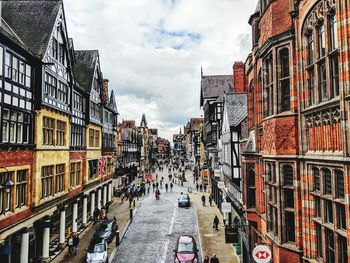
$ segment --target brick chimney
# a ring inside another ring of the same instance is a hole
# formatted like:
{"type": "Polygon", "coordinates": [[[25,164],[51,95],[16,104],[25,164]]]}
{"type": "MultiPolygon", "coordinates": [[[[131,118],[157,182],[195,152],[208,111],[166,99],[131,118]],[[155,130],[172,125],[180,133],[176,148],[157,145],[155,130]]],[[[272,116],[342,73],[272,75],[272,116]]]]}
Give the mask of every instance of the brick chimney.
{"type": "Polygon", "coordinates": [[[109,80],[107,79],[103,79],[103,92],[102,97],[103,105],[106,105],[104,106],[108,105],[109,98],[108,93],[108,86],[109,80]]]}
{"type": "Polygon", "coordinates": [[[237,62],[235,62],[233,66],[233,82],[234,90],[232,90],[236,93],[245,93],[247,92],[246,87],[245,67],[245,65],[243,62],[239,61],[237,62]]]}

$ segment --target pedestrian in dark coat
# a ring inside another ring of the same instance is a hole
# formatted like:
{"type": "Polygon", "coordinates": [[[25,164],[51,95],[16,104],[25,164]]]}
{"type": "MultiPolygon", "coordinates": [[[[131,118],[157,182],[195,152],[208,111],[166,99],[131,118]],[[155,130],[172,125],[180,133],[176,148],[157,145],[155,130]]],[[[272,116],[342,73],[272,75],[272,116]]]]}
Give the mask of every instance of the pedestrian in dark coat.
{"type": "Polygon", "coordinates": [[[216,214],[213,221],[213,228],[215,228],[218,232],[218,228],[219,220],[216,214]]]}
{"type": "Polygon", "coordinates": [[[210,263],[209,258],[210,257],[206,255],[203,261],[203,263],[210,263]]]}
{"type": "Polygon", "coordinates": [[[200,192],[204,191],[203,190],[203,184],[202,184],[198,187],[200,188],[200,192]]]}
{"type": "Polygon", "coordinates": [[[210,260],[210,263],[219,263],[219,259],[217,258],[215,253],[214,253],[210,260]]]}
{"type": "Polygon", "coordinates": [[[206,192],[207,188],[207,187],[206,183],[203,187],[204,187],[204,192],[206,192]]]}
{"type": "Polygon", "coordinates": [[[170,186],[171,192],[173,188],[173,183],[171,181],[170,186]]]}
{"type": "Polygon", "coordinates": [[[211,207],[212,205],[212,198],[210,194],[209,199],[209,203],[211,207]]]}
{"type": "Polygon", "coordinates": [[[196,185],[197,192],[199,188],[198,182],[196,185]]]}
{"type": "Polygon", "coordinates": [[[76,256],[77,254],[80,240],[78,236],[79,235],[74,235],[73,239],[74,251],[76,256]]]}
{"type": "Polygon", "coordinates": [[[206,198],[205,195],[202,195],[201,199],[202,201],[203,206],[205,206],[205,202],[206,198]]]}
{"type": "Polygon", "coordinates": [[[67,241],[68,251],[68,255],[71,255],[73,253],[73,249],[74,243],[72,234],[69,235],[71,236],[69,236],[67,241]]]}

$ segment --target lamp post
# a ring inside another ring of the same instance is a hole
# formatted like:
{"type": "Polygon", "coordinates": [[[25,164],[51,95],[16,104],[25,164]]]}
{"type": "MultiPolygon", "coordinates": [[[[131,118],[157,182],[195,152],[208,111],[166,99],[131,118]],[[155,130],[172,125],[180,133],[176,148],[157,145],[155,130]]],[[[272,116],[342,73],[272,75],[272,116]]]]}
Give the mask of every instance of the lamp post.
{"type": "MultiPolygon", "coordinates": [[[[4,182],[3,187],[5,188],[5,192],[8,194],[10,193],[14,184],[12,180],[11,182],[11,179],[8,177],[6,181],[4,182]]],[[[5,173],[9,175],[9,172],[7,168],[5,167],[0,167],[0,169],[3,169],[7,172],[5,173]]]]}

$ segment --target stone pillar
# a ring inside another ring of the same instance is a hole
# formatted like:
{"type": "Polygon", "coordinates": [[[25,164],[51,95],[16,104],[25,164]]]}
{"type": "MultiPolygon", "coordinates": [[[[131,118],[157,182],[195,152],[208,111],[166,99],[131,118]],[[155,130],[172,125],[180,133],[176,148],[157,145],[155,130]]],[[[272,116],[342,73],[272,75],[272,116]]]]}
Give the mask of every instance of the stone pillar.
{"type": "Polygon", "coordinates": [[[59,237],[59,244],[62,249],[65,245],[65,218],[66,216],[65,207],[61,207],[60,210],[60,220],[59,237]]]}
{"type": "Polygon", "coordinates": [[[44,225],[43,232],[43,240],[42,238],[43,245],[42,256],[42,260],[43,262],[47,262],[50,260],[49,255],[49,251],[50,233],[50,220],[48,217],[47,220],[46,218],[42,224],[44,225]]]}
{"type": "Polygon", "coordinates": [[[97,207],[100,211],[101,209],[101,188],[98,188],[97,193],[97,207]]]}
{"type": "Polygon", "coordinates": [[[87,197],[88,196],[84,195],[83,200],[83,213],[82,223],[85,227],[87,223],[87,197]]]}
{"type": "Polygon", "coordinates": [[[20,259],[20,263],[28,263],[29,261],[28,257],[29,255],[29,236],[28,229],[25,229],[23,233],[22,232],[21,246],[20,259]]]}
{"type": "Polygon", "coordinates": [[[93,219],[95,207],[95,192],[92,192],[91,195],[91,203],[90,201],[91,209],[90,214],[92,219],[93,219]]]}
{"type": "Polygon", "coordinates": [[[106,205],[107,201],[107,185],[104,185],[103,188],[103,205],[106,205]]]}
{"type": "Polygon", "coordinates": [[[77,226],[78,210],[78,200],[76,200],[73,204],[73,208],[72,223],[72,231],[74,235],[77,231],[77,226]]]}
{"type": "Polygon", "coordinates": [[[108,186],[108,201],[111,202],[112,200],[112,183],[109,183],[108,186]]]}

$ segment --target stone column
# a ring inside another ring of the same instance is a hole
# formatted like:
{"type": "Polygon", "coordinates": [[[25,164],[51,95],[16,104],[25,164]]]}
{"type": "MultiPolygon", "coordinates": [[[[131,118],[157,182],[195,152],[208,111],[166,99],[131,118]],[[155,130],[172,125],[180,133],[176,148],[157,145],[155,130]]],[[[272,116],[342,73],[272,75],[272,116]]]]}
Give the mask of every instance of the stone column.
{"type": "Polygon", "coordinates": [[[101,188],[98,188],[97,193],[97,207],[100,211],[101,209],[101,188]]]}
{"type": "Polygon", "coordinates": [[[103,205],[106,205],[107,201],[107,185],[104,185],[103,188],[103,205]]]}
{"type": "Polygon", "coordinates": [[[83,200],[83,215],[82,222],[84,226],[87,224],[87,197],[88,196],[84,195],[83,200]]]}
{"type": "Polygon", "coordinates": [[[109,183],[108,186],[108,201],[111,202],[112,200],[112,195],[113,197],[112,192],[112,183],[109,183]]]}
{"type": "Polygon", "coordinates": [[[72,222],[72,231],[74,235],[77,231],[77,226],[78,210],[78,200],[76,200],[73,205],[73,209],[72,222]]]}
{"type": "Polygon", "coordinates": [[[50,258],[49,257],[49,251],[50,233],[50,220],[48,217],[47,220],[46,218],[42,224],[44,224],[43,233],[43,238],[42,240],[43,244],[42,257],[42,261],[44,262],[48,262],[50,258]]]}
{"type": "Polygon", "coordinates": [[[65,207],[61,207],[60,210],[60,220],[59,237],[59,244],[62,249],[65,245],[65,218],[66,216],[65,207]]]}
{"type": "Polygon", "coordinates": [[[28,258],[29,254],[29,236],[28,229],[25,229],[22,234],[21,245],[20,259],[20,263],[27,263],[29,262],[28,258]]]}
{"type": "Polygon", "coordinates": [[[90,214],[92,219],[93,219],[95,207],[95,192],[92,192],[91,195],[91,203],[90,201],[91,209],[90,214]]]}

